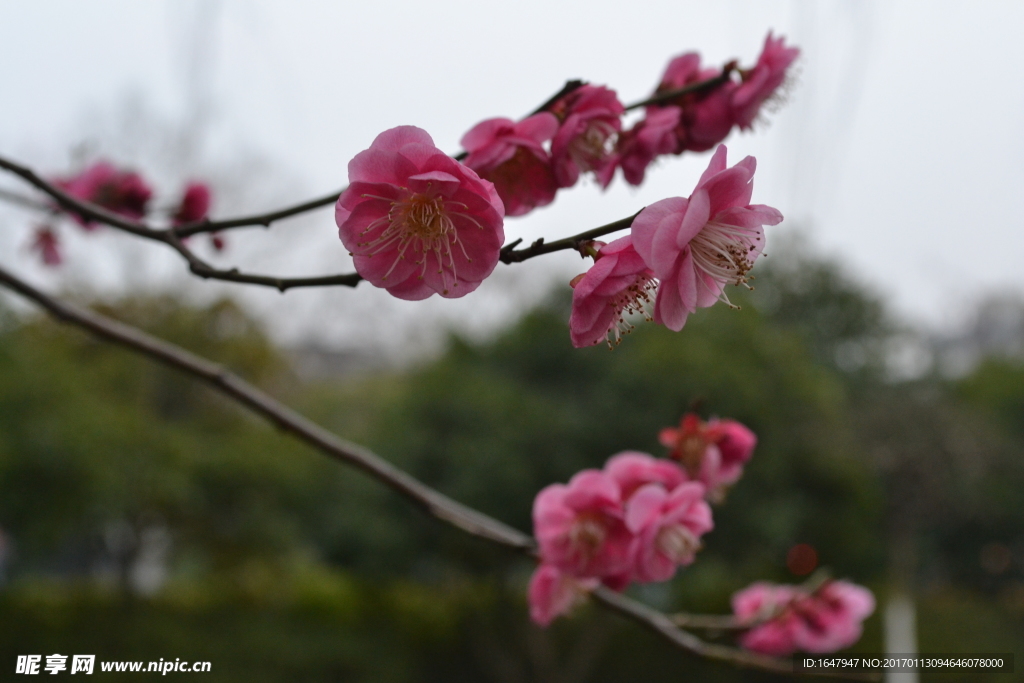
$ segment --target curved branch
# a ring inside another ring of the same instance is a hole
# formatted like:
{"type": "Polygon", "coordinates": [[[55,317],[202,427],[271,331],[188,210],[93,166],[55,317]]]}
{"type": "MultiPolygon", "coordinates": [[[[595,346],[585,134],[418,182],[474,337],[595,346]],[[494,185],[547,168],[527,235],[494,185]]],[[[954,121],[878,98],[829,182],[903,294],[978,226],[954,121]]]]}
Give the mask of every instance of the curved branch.
{"type": "MultiPolygon", "coordinates": [[[[359,445],[344,440],[282,404],[222,366],[138,329],[90,311],[52,298],[0,267],[0,285],[33,301],[59,320],[77,326],[97,336],[176,368],[204,382],[284,430],[336,460],[354,466],[409,499],[432,516],[472,535],[535,556],[537,547],[531,537],[485,514],[461,504],[433,489],[359,445]]],[[[676,626],[670,617],[625,596],[601,587],[592,593],[597,602],[636,621],[667,639],[676,646],[698,655],[744,667],[789,674],[795,673],[792,664],[785,660],[775,659],[724,646],[707,643],[676,626]]],[[[827,675],[854,680],[878,680],[870,675],[834,671],[827,675]]],[[[799,673],[823,675],[818,671],[808,670],[799,673]]]]}
{"type": "Polygon", "coordinates": [[[97,205],[81,201],[40,177],[29,168],[0,157],[0,167],[16,175],[54,199],[60,207],[72,213],[80,215],[88,219],[92,219],[141,237],[163,241],[162,235],[165,231],[153,228],[143,223],[131,220],[97,205]]]}
{"type": "Polygon", "coordinates": [[[285,208],[265,213],[213,221],[206,219],[197,222],[184,224],[170,229],[182,238],[197,234],[215,232],[236,228],[257,226],[268,227],[274,222],[289,217],[312,211],[319,208],[333,205],[344,190],[340,190],[327,195],[285,208]]]}
{"type": "Polygon", "coordinates": [[[574,249],[579,249],[583,243],[617,231],[629,228],[639,213],[639,210],[636,214],[590,230],[582,232],[576,235],[550,242],[545,242],[544,238],[538,239],[528,247],[521,249],[514,249],[522,240],[518,239],[502,248],[500,258],[502,262],[508,264],[521,262],[541,255],[563,250],[574,249]]]}
{"type": "Polygon", "coordinates": [[[677,627],[670,617],[644,604],[602,586],[594,590],[592,594],[596,601],[615,610],[657,633],[677,646],[700,656],[740,666],[789,675],[799,674],[867,681],[880,681],[880,675],[874,672],[831,671],[807,669],[796,671],[791,661],[772,657],[730,647],[709,643],[677,627]]]}
{"type": "Polygon", "coordinates": [[[358,468],[411,500],[431,515],[476,536],[488,539],[509,547],[531,552],[534,546],[533,538],[496,520],[457,502],[429,487],[360,446],[344,440],[280,403],[222,366],[142,331],[85,309],[52,299],[0,267],[0,284],[34,301],[60,320],[80,327],[95,335],[148,356],[182,371],[212,386],[284,430],[335,459],[358,468]]]}
{"type": "Polygon", "coordinates": [[[724,66],[721,74],[712,78],[675,89],[656,94],[648,98],[625,106],[626,111],[637,109],[645,106],[662,104],[686,95],[716,88],[724,84],[730,80],[731,74],[737,67],[736,61],[731,61],[724,66]]]}

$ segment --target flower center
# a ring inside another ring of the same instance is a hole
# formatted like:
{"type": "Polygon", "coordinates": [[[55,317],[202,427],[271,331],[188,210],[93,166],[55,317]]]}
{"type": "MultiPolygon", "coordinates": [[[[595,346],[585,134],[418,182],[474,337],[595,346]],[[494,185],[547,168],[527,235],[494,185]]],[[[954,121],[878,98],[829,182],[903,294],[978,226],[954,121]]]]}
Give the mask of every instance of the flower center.
{"type": "Polygon", "coordinates": [[[586,562],[596,556],[606,537],[606,530],[600,519],[593,515],[586,514],[580,516],[569,532],[569,540],[571,545],[586,562]]]}
{"type": "Polygon", "coordinates": [[[594,120],[589,123],[583,133],[575,137],[569,144],[568,151],[570,156],[582,173],[598,169],[613,151],[616,137],[616,130],[609,122],[601,120],[594,120]]]}
{"type": "Polygon", "coordinates": [[[654,321],[649,311],[657,291],[658,281],[646,273],[639,273],[630,285],[610,301],[609,305],[615,308],[616,314],[612,325],[607,334],[607,341],[609,348],[613,348],[620,343],[623,335],[631,333],[635,327],[627,319],[627,315],[640,314],[649,322],[654,321]]]}
{"type": "Polygon", "coordinates": [[[414,193],[399,201],[394,201],[372,195],[362,196],[389,201],[391,205],[387,215],[371,223],[361,234],[365,235],[386,222],[384,230],[372,241],[357,243],[361,247],[367,247],[369,257],[383,252],[395,254],[395,260],[382,279],[386,281],[399,262],[409,257],[415,259],[414,264],[422,266],[418,278],[422,279],[428,267],[434,267],[434,263],[428,264],[428,256],[432,255],[442,279],[443,294],[449,293],[449,278],[454,288],[458,286],[453,246],[460,248],[467,261],[472,261],[459,237],[451,216],[459,215],[475,222],[470,216],[451,209],[452,205],[465,209],[464,204],[423,193],[414,193]]]}
{"type": "MultiPolygon", "coordinates": [[[[706,224],[690,243],[693,261],[696,268],[723,286],[728,284],[743,285],[750,289],[747,274],[752,268],[758,253],[756,243],[761,241],[762,237],[755,231],[740,227],[723,224],[712,221],[706,224]]],[[[734,308],[739,308],[732,304],[723,290],[716,293],[719,300],[734,308]]],[[[706,286],[702,278],[698,278],[699,285],[706,286]]]]}
{"type": "Polygon", "coordinates": [[[660,552],[677,564],[689,562],[700,547],[700,541],[686,527],[676,524],[663,527],[657,534],[656,545],[660,552]]]}

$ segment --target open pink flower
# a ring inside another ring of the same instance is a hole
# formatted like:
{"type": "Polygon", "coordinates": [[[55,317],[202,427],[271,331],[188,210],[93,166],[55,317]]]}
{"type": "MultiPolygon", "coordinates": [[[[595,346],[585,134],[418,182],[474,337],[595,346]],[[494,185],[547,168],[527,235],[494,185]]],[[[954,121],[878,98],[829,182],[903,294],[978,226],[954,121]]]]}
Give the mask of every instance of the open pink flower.
{"type": "Polygon", "coordinates": [[[34,232],[30,248],[34,251],[38,253],[44,265],[52,267],[59,266],[62,262],[62,255],[60,249],[60,244],[58,236],[52,227],[44,225],[36,228],[34,232]]]}
{"type": "Polygon", "coordinates": [[[541,564],[536,569],[530,581],[528,592],[531,619],[540,626],[547,627],[556,617],[566,614],[585,599],[586,595],[600,583],[597,579],[580,579],[568,574],[549,564],[541,564]]]}
{"type": "Polygon", "coordinates": [[[726,168],[726,146],[717,149],[690,199],[678,197],[662,200],[645,208],[632,223],[632,242],[638,254],[661,282],[654,308],[654,320],[674,330],[681,330],[689,314],[701,307],[707,307],[720,300],[730,303],[723,290],[727,284],[747,284],[747,275],[764,246],[763,226],[779,224],[783,217],[776,209],[762,205],[750,205],[756,160],[748,156],[731,168],[726,168]]]}
{"type": "Polygon", "coordinates": [[[585,470],[576,474],[567,485],[553,484],[540,491],[534,501],[533,514],[535,533],[539,545],[542,562],[553,566],[578,578],[595,578],[617,574],[628,569],[631,534],[624,525],[621,493],[618,484],[605,473],[595,470],[585,470]]]}
{"type": "Polygon", "coordinates": [[[516,123],[510,119],[500,118],[486,120],[473,127],[462,139],[461,144],[469,153],[464,163],[485,179],[491,181],[503,202],[507,216],[519,216],[553,201],[558,188],[551,165],[551,158],[542,145],[553,137],[558,128],[558,120],[553,114],[542,112],[516,123]]]}
{"type": "Polygon", "coordinates": [[[741,644],[748,649],[776,656],[786,656],[798,650],[820,653],[836,651],[850,646],[858,640],[862,632],[862,623],[875,609],[874,597],[867,589],[845,581],[828,581],[811,594],[799,587],[758,582],[734,595],[732,600],[734,613],[740,621],[755,625],[741,637],[741,644]]]}
{"type": "Polygon", "coordinates": [[[460,297],[476,289],[496,266],[504,239],[503,226],[504,207],[491,182],[481,179],[473,170],[443,154],[424,130],[411,126],[402,126],[380,133],[368,149],[356,155],[349,163],[350,186],[339,197],[335,214],[341,240],[354,257],[356,271],[369,282],[404,300],[421,300],[436,293],[449,298],[460,297]]]}
{"type": "Polygon", "coordinates": [[[736,122],[742,129],[749,129],[764,104],[772,98],[786,79],[787,70],[800,54],[799,48],[786,46],[784,37],[774,38],[770,31],[756,65],[751,70],[741,71],[743,82],[732,94],[731,105],[736,122]]]}
{"type": "Polygon", "coordinates": [[[639,488],[649,484],[661,485],[666,491],[671,491],[688,479],[686,473],[675,463],[640,452],[624,451],[611,457],[605,464],[604,471],[619,484],[623,500],[627,501],[639,488]]]}
{"type": "Polygon", "coordinates": [[[751,457],[758,439],[751,430],[737,421],[726,419],[713,419],[707,422],[702,421],[698,415],[690,413],[683,416],[678,428],[664,428],[659,435],[660,443],[670,449],[669,456],[684,466],[691,477],[702,482],[707,488],[708,496],[713,502],[722,500],[725,488],[735,483],[742,474],[744,465],[751,457]]]}
{"type": "Polygon", "coordinates": [[[187,185],[177,209],[172,217],[174,224],[179,225],[199,221],[207,217],[210,208],[212,196],[209,186],[200,182],[191,182],[187,185]]]}
{"type": "MultiPolygon", "coordinates": [[[[107,161],[99,161],[77,175],[70,178],[54,180],[55,184],[75,198],[99,205],[111,211],[132,219],[139,219],[145,215],[152,190],[137,172],[120,171],[107,161]]],[[[71,213],[74,220],[87,229],[92,229],[95,225],[93,221],[77,214],[71,213]]]]}
{"type": "Polygon", "coordinates": [[[626,319],[627,314],[638,313],[646,315],[657,288],[653,273],[633,247],[631,237],[627,236],[600,247],[594,264],[588,271],[573,280],[573,301],[569,324],[572,344],[578,348],[594,345],[607,340],[608,344],[618,343],[622,334],[629,333],[633,327],[626,319]]]}
{"type": "Polygon", "coordinates": [[[644,119],[638,122],[634,127],[620,135],[617,144],[616,158],[618,164],[622,169],[625,180],[632,185],[637,186],[643,182],[647,167],[659,156],[676,152],[677,143],[676,130],[680,123],[682,111],[678,106],[650,107],[644,119]]]}
{"type": "MultiPolygon", "coordinates": [[[[727,137],[735,122],[732,104],[732,96],[738,84],[731,80],[726,80],[717,87],[681,95],[665,103],[649,107],[648,111],[667,105],[678,107],[682,112],[676,129],[676,154],[685,150],[704,151],[711,149],[727,137]]],[[[718,77],[723,72],[718,68],[701,68],[699,53],[686,53],[671,60],[656,90],[656,94],[665,93],[718,77]]]]}
{"type": "Polygon", "coordinates": [[[801,650],[818,653],[833,652],[850,646],[859,640],[862,633],[862,621],[873,613],[875,606],[874,595],[866,588],[844,581],[829,581],[809,596],[796,599],[791,606],[799,618],[802,627],[797,633],[797,645],[801,650]]]}
{"type": "Polygon", "coordinates": [[[793,653],[797,648],[796,641],[799,628],[796,617],[788,608],[794,599],[803,593],[795,586],[771,584],[767,582],[756,582],[745,589],[734,594],[732,600],[733,613],[742,624],[757,624],[740,638],[741,645],[747,649],[775,656],[785,656],[793,653]]]}
{"type": "Polygon", "coordinates": [[[552,142],[552,155],[555,177],[560,187],[570,187],[576,184],[581,173],[593,172],[601,187],[607,187],[613,176],[615,167],[613,153],[616,137],[621,128],[621,119],[624,109],[615,92],[603,86],[585,85],[570,93],[553,105],[550,110],[560,119],[561,124],[552,142]]]}
{"type": "Polygon", "coordinates": [[[673,576],[678,566],[691,564],[701,546],[700,537],[713,528],[711,509],[705,501],[703,484],[695,482],[686,482],[669,491],[657,484],[649,484],[637,490],[626,505],[626,526],[635,536],[631,549],[633,579],[642,582],[666,581],[673,576]]]}

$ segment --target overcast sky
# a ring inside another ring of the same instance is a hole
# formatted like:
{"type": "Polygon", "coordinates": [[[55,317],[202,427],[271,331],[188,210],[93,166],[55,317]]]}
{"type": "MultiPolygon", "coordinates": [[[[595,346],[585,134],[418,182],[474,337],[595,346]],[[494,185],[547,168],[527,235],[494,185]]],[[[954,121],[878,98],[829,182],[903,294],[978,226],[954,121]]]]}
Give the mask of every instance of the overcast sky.
{"type": "MultiPolygon", "coordinates": [[[[777,207],[825,253],[836,255],[909,321],[948,326],[985,291],[1024,291],[1024,227],[1018,208],[1024,177],[1024,50],[1020,39],[1024,2],[700,2],[631,0],[627,2],[525,0],[501,5],[476,1],[363,3],[222,1],[1,1],[0,35],[0,152],[52,174],[68,167],[71,147],[90,139],[96,150],[149,171],[168,197],[191,175],[206,173],[225,186],[219,212],[266,208],[334,190],[346,184],[346,162],[383,130],[402,123],[421,126],[442,149],[456,151],[463,132],[483,117],[523,115],[572,77],[610,86],[627,102],[648,95],[670,56],[697,49],[714,65],[735,57],[752,64],[770,28],[804,49],[797,79],[783,108],[771,115],[769,125],[728,139],[732,162],[752,153],[759,159],[754,200],[777,207]],[[188,153],[168,153],[170,132],[191,130],[188,153]]],[[[509,271],[466,299],[415,305],[392,301],[367,287],[326,292],[247,292],[247,300],[269,316],[280,339],[408,339],[427,320],[459,321],[483,329],[539,294],[549,282],[582,270],[578,256],[564,255],[499,269],[509,271]]],[[[66,228],[70,263],[58,273],[43,273],[24,252],[31,224],[26,213],[0,212],[0,261],[56,289],[95,281],[108,288],[180,285],[183,268],[158,245],[133,245],[118,235],[81,236],[66,228]]],[[[622,217],[664,197],[688,195],[707,162],[707,154],[664,159],[638,190],[618,181],[606,194],[589,185],[562,192],[554,205],[505,224],[509,237],[564,236],[622,217]]],[[[224,262],[291,275],[333,272],[349,267],[329,210],[270,232],[235,233],[224,262]]],[[[240,291],[202,283],[189,285],[193,292],[240,291]]],[[[18,187],[12,179],[2,178],[0,188],[18,187]]]]}

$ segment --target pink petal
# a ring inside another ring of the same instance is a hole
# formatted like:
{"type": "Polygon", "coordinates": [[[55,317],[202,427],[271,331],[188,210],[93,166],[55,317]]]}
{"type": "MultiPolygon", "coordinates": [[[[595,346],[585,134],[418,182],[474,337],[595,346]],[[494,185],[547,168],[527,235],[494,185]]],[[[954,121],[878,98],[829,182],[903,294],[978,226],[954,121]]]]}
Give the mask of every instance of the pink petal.
{"type": "Polygon", "coordinates": [[[662,486],[655,484],[648,484],[638,489],[631,497],[627,503],[626,508],[625,522],[627,529],[634,533],[638,533],[641,529],[651,523],[660,513],[669,495],[662,486]]]}
{"type": "Polygon", "coordinates": [[[710,202],[709,195],[703,188],[699,188],[690,196],[684,219],[674,236],[675,246],[679,249],[684,248],[706,225],[710,216],[710,202]]]}
{"type": "Polygon", "coordinates": [[[727,165],[727,147],[723,144],[718,147],[713,155],[708,167],[702,175],[696,187],[700,188],[713,176],[725,170],[727,165]]]}
{"type": "Polygon", "coordinates": [[[631,235],[633,246],[647,265],[657,272],[653,266],[655,259],[655,248],[654,241],[659,232],[677,229],[686,210],[688,199],[676,197],[659,201],[646,207],[634,220],[631,227],[631,235]]]}

